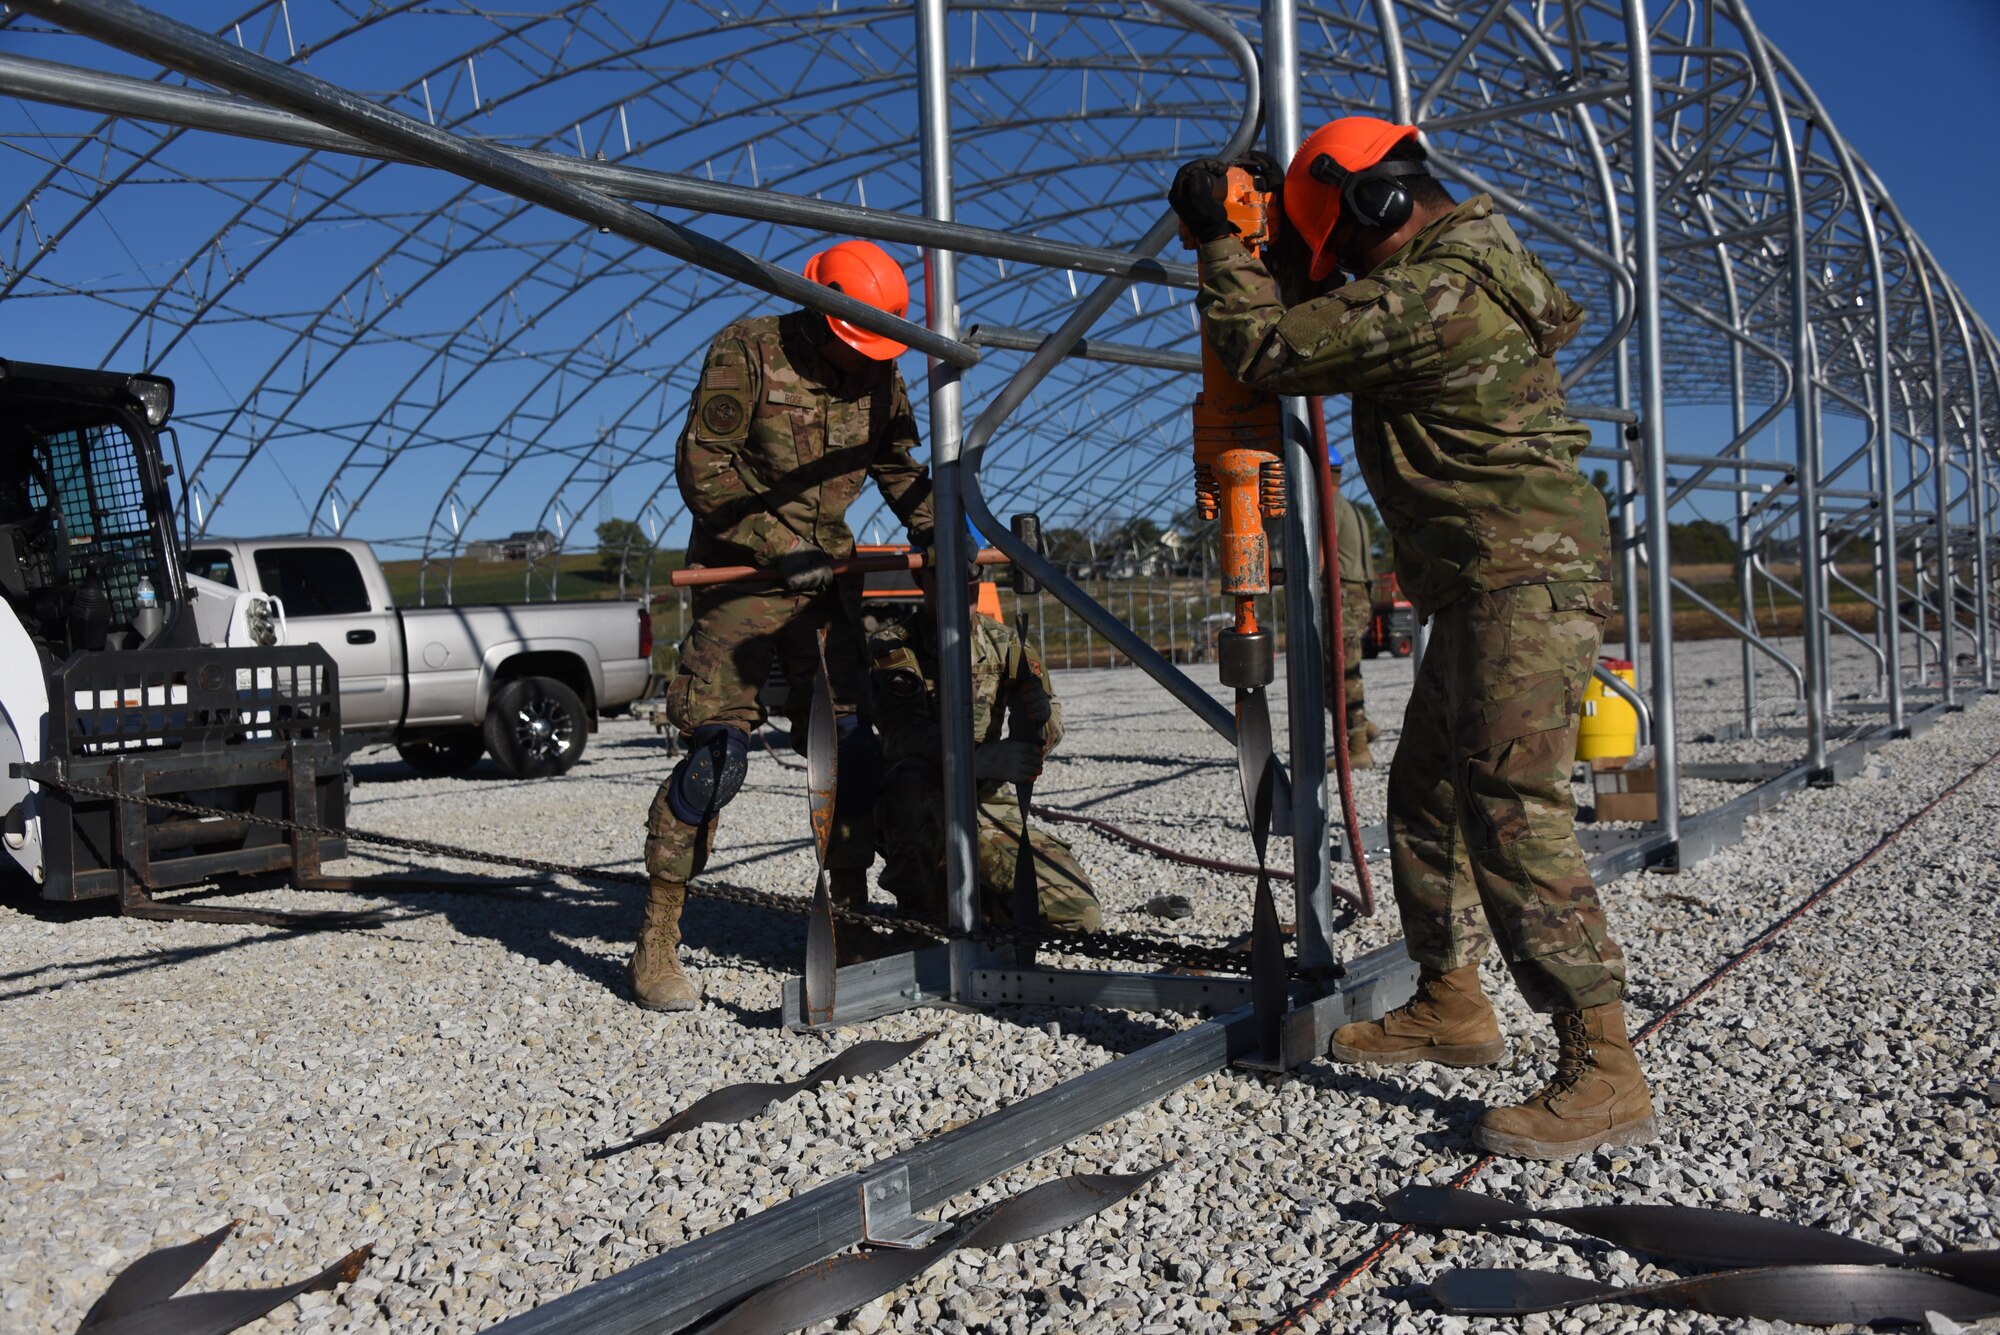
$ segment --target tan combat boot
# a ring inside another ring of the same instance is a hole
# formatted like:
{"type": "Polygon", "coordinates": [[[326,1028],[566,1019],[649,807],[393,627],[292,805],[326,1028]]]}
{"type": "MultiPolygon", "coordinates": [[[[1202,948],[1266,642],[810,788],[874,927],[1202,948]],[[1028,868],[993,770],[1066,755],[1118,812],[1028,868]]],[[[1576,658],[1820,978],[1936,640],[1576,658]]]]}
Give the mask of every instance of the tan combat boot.
{"type": "Polygon", "coordinates": [[[1334,1033],[1328,1052],[1337,1060],[1353,1064],[1395,1065],[1426,1061],[1460,1067],[1496,1065],[1505,1053],[1497,1019],[1480,986],[1476,963],[1444,974],[1423,973],[1413,999],[1377,1020],[1344,1025],[1334,1033]]]}
{"type": "Polygon", "coordinates": [[[688,1011],[696,1009],[701,1001],[700,989],[683,969],[677,955],[681,939],[680,922],[686,894],[685,885],[656,877],[651,880],[643,921],[630,965],[630,976],[637,1005],[654,1011],[688,1011]]]}
{"type": "Polygon", "coordinates": [[[1475,1133],[1475,1141],[1486,1151],[1503,1156],[1542,1160],[1571,1159],[1603,1146],[1644,1144],[1656,1138],[1657,1129],[1648,1089],[1628,1038],[1621,1004],[1615,1002],[1575,1012],[1558,1012],[1553,1016],[1560,1046],[1556,1073],[1545,1086],[1521,1104],[1487,1110],[1475,1133]]]}
{"type": "MultiPolygon", "coordinates": [[[[1379,729],[1371,720],[1361,730],[1350,730],[1348,736],[1349,742],[1348,746],[1349,768],[1353,771],[1374,769],[1375,763],[1370,743],[1379,735],[1379,729]]],[[[1329,773],[1337,772],[1338,766],[1337,757],[1329,755],[1327,769],[1329,773]]]]}

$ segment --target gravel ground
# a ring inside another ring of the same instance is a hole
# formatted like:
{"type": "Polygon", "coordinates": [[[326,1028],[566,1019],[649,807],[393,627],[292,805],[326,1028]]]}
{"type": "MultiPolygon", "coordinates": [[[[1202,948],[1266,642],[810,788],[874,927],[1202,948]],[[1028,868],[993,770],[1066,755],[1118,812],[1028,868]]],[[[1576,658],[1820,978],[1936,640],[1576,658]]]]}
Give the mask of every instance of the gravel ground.
{"type": "MultiPolygon", "coordinates": [[[[831,1048],[775,1027],[776,982],[803,958],[801,921],[697,900],[687,927],[709,1004],[691,1017],[652,1016],[624,1002],[621,975],[640,895],[629,887],[567,882],[472,895],[231,894],[226,901],[296,907],[394,906],[383,929],[296,937],[262,928],[131,922],[9,898],[0,907],[0,1229],[0,1328],[67,1331],[115,1269],[147,1250],[244,1218],[195,1287],[261,1285],[309,1272],[363,1241],[377,1248],[359,1283],[282,1308],[253,1330],[471,1331],[1141,1047],[1188,1020],[1084,1011],[918,1012],[869,1023],[852,1037],[940,1036],[892,1072],[807,1092],[752,1123],[698,1130],[602,1163],[584,1159],[725,1082],[794,1078],[831,1048]]],[[[1912,1249],[1995,1246],[1996,1052],[1987,1022],[2000,976],[2000,764],[1971,782],[1646,1045],[1665,1133],[1659,1145],[1561,1166],[1489,1166],[1474,1186],[1541,1204],[1638,1199],[1750,1209],[1912,1249]]],[[[1448,1182],[1472,1162],[1466,1134],[1485,1100],[1525,1092],[1543,1071],[1550,1040],[1490,962],[1490,986],[1516,1047],[1507,1071],[1369,1073],[1318,1062],[1285,1081],[1231,1073],[1199,1081],[949,1206],[952,1215],[1061,1172],[1173,1167],[1132,1201],[1051,1238],[954,1260],[847,1323],[853,1331],[1217,1331],[1260,1328],[1386,1236],[1373,1203],[1402,1184],[1448,1182]]],[[[1678,877],[1631,876],[1606,889],[1614,926],[1634,958],[1633,1023],[1643,1023],[1934,795],[2000,749],[2000,701],[1980,700],[1920,738],[1887,744],[1851,783],[1801,794],[1734,846],[1678,877]]],[[[356,758],[355,826],[604,868],[636,868],[642,814],[667,763],[649,728],[613,720],[564,779],[510,784],[485,765],[464,779],[421,781],[383,749],[356,758]]],[[[1230,751],[1133,671],[1065,674],[1069,737],[1036,799],[1099,816],[1179,848],[1242,860],[1250,855],[1230,751]]],[[[1515,1235],[1409,1237],[1300,1327],[1406,1332],[1517,1328],[1430,1312],[1422,1285],[1453,1264],[1519,1264],[1629,1283],[1667,1273],[1618,1250],[1541,1227],[1515,1235]]],[[[1086,830],[1063,828],[1099,879],[1110,926],[1211,936],[1248,929],[1244,880],[1165,864],[1086,830]],[[1195,899],[1195,918],[1167,925],[1141,907],[1169,890],[1195,899]]],[[[757,752],[709,876],[802,896],[811,878],[802,775],[757,752]]],[[[1701,738],[1742,717],[1733,645],[1684,645],[1678,669],[1683,737],[1701,738]]],[[[1529,1331],[1774,1329],[1609,1307],[1517,1325],[1529,1331]]],[[[1688,761],[1799,758],[1802,740],[1687,741],[1688,761]]],[[[1379,718],[1394,720],[1409,689],[1408,664],[1378,659],[1366,671],[1379,718]]],[[[1838,695],[1872,688],[1868,662],[1843,652],[1838,695]]],[[[1697,779],[1684,785],[1691,811],[1743,789],[1697,779]]],[[[1770,673],[1759,715],[1782,728],[1790,699],[1770,673]]],[[[1358,775],[1364,818],[1381,819],[1383,774],[1358,775]]],[[[1380,918],[1351,932],[1354,953],[1395,934],[1380,918]]],[[[358,874],[413,865],[355,857],[331,870],[358,874]]]]}

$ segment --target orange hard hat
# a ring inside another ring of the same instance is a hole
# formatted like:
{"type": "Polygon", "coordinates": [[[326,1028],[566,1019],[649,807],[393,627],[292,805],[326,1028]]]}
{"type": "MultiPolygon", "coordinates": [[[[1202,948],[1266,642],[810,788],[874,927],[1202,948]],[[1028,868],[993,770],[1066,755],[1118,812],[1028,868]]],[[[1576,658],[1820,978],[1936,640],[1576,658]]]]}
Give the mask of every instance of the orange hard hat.
{"type": "MultiPolygon", "coordinates": [[[[812,256],[804,266],[804,277],[898,317],[906,316],[911,290],[901,268],[884,249],[866,240],[844,240],[812,256]]],[[[851,348],[875,361],[890,361],[907,351],[907,345],[829,316],[828,323],[834,333],[851,348]]]]}
{"type": "Polygon", "coordinates": [[[1397,143],[1418,137],[1417,127],[1357,115],[1328,122],[1305,139],[1286,170],[1283,198],[1285,213],[1310,248],[1312,256],[1310,275],[1315,281],[1324,278],[1336,267],[1335,258],[1327,248],[1343,207],[1343,188],[1314,173],[1313,165],[1323,154],[1350,173],[1376,166],[1397,143]]]}

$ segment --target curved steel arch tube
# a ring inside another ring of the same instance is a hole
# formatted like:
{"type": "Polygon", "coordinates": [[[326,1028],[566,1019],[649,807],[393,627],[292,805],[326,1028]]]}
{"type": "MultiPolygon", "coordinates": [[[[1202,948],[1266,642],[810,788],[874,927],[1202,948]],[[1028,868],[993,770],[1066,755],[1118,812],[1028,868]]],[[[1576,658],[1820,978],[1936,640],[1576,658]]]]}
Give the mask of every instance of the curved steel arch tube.
{"type": "MultiPolygon", "coordinates": [[[[1220,736],[1235,744],[1235,723],[1227,708],[1165,658],[1040,554],[1018,540],[991,509],[981,488],[979,475],[987,448],[1001,425],[1128,287],[1130,279],[1109,275],[1079,303],[1073,312],[1001,389],[967,431],[962,448],[964,509],[985,537],[1043,584],[1093,629],[1161,685],[1220,736]]],[[[1241,33],[1191,0],[1154,0],[1155,5],[1214,39],[1239,65],[1247,93],[1238,126],[1218,155],[1230,160],[1246,152],[1255,140],[1261,102],[1261,80],[1255,53],[1241,33]]],[[[1178,232],[1178,219],[1170,212],[1146,232],[1131,249],[1136,256],[1152,256],[1178,232]]],[[[961,539],[942,512],[939,516],[939,560],[948,565],[961,539]]],[[[958,669],[947,667],[947,678],[958,669]]]]}
{"type": "MultiPolygon", "coordinates": [[[[557,153],[492,144],[492,149],[565,181],[634,202],[824,230],[1105,275],[1114,274],[1180,288],[1195,287],[1194,267],[1092,246],[901,214],[885,210],[595,161],[557,153]]],[[[302,116],[235,97],[158,83],[0,52],[0,94],[123,117],[163,121],[173,125],[317,150],[420,165],[419,157],[393,151],[302,116]]]]}
{"type": "Polygon", "coordinates": [[[958,366],[976,365],[978,353],[963,344],[721,244],[704,235],[562,179],[489,146],[438,129],[314,77],[287,68],[125,0],[21,0],[14,7],[213,84],[305,113],[320,123],[582,221],[893,339],[958,366]]]}

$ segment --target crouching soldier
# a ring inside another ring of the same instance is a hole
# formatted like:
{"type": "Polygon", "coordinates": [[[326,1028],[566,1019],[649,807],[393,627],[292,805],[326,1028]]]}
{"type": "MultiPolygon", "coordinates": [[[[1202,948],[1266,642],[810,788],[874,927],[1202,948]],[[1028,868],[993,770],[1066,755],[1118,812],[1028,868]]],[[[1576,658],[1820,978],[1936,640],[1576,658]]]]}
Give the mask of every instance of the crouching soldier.
{"type": "MultiPolygon", "coordinates": [[[[875,812],[885,864],[879,883],[906,913],[945,916],[945,803],[936,686],[939,669],[934,572],[925,569],[917,578],[926,600],[925,614],[877,635],[871,643],[874,701],[887,766],[875,812]]],[[[981,921],[1011,924],[1012,892],[1025,813],[1013,784],[1032,780],[1063,735],[1060,706],[1042,664],[1002,622],[976,612],[971,617],[972,707],[977,808],[976,855],[981,921]]],[[[1042,926],[1057,930],[1099,931],[1102,916],[1089,879],[1063,840],[1029,827],[1042,926]]]]}
{"type": "MultiPolygon", "coordinates": [[[[688,882],[707,862],[719,811],[736,795],[746,773],[749,736],[765,717],[757,695],[776,662],[795,702],[809,699],[821,631],[839,730],[839,797],[827,858],[837,902],[863,902],[874,848],[870,817],[880,756],[866,717],[868,679],[865,638],[860,628],[860,576],[835,578],[831,562],[854,553],[854,538],[843,518],[865,478],[872,478],[918,545],[931,541],[930,481],[913,454],[919,440],[906,388],[893,362],[905,346],[838,320],[803,310],[732,323],[711,344],[677,450],[677,481],[693,521],[688,565],[753,565],[772,569],[780,586],[711,585],[694,592],[693,620],[665,698],[670,719],[688,741],[686,753],[654,798],[647,824],[648,903],[629,971],[637,1003],[653,1010],[693,1010],[701,994],[679,963],[680,922],[688,882]]],[[[901,317],[908,308],[909,287],[893,258],[870,242],[847,240],[811,258],[804,276],[901,317]]]]}

